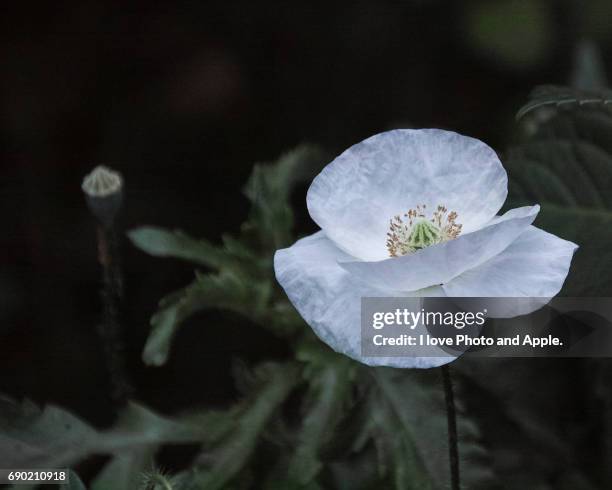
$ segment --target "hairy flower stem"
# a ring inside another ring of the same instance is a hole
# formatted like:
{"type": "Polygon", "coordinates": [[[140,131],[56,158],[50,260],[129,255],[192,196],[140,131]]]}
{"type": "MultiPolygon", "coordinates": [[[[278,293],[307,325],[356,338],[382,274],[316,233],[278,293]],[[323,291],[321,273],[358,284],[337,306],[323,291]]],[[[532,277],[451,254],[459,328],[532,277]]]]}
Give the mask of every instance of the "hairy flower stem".
{"type": "Polygon", "coordinates": [[[451,490],[460,490],[460,479],[458,449],[458,439],[456,417],[456,412],[453,387],[449,366],[444,364],[441,368],[443,384],[444,388],[447,417],[449,454],[450,468],[450,474],[451,490]]]}
{"type": "Polygon", "coordinates": [[[84,193],[88,207],[96,221],[97,227],[98,260],[102,268],[102,284],[101,297],[103,305],[103,320],[99,328],[99,333],[103,346],[111,387],[111,397],[117,408],[121,407],[127,400],[131,391],[125,366],[124,346],[122,336],[120,319],[121,305],[123,294],[123,280],[119,258],[117,238],[114,225],[115,217],[121,207],[123,182],[121,174],[106,166],[101,165],[94,168],[84,179],[81,187],[84,193]]]}
{"type": "Polygon", "coordinates": [[[130,393],[131,389],[128,379],[125,366],[124,344],[121,335],[120,309],[123,293],[123,280],[118,255],[118,247],[116,235],[113,226],[108,227],[98,224],[97,229],[98,253],[98,260],[102,268],[102,276],[103,286],[101,292],[101,297],[103,305],[103,321],[99,328],[99,334],[102,341],[111,385],[111,397],[119,407],[125,403],[130,393]]]}

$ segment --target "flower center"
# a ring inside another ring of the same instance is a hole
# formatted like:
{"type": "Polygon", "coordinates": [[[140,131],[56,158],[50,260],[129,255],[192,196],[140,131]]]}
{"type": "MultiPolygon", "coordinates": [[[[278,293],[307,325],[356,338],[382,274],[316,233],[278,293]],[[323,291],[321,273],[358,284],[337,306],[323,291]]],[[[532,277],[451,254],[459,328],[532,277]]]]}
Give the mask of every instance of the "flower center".
{"type": "Polygon", "coordinates": [[[426,213],[426,205],[420,205],[404,214],[403,218],[397,215],[390,219],[390,228],[387,234],[387,248],[391,257],[397,257],[415,252],[429,246],[456,238],[460,234],[462,225],[455,222],[458,216],[454,211],[449,212],[445,206],[439,205],[429,218],[426,213]]]}

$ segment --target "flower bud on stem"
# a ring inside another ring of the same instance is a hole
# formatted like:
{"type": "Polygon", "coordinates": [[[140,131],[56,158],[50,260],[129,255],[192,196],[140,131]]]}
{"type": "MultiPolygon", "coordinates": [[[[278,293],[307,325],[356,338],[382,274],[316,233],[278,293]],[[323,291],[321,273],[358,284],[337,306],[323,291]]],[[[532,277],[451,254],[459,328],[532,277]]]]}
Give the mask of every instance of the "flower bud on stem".
{"type": "Polygon", "coordinates": [[[98,260],[102,268],[102,284],[101,297],[103,305],[103,319],[98,331],[102,342],[111,385],[111,397],[117,406],[123,405],[127,400],[132,390],[127,376],[125,364],[125,352],[120,319],[123,294],[123,280],[118,250],[118,242],[114,224],[114,218],[121,206],[123,181],[121,175],[104,166],[98,166],[84,179],[82,187],[90,210],[96,219],[97,243],[98,260]]]}

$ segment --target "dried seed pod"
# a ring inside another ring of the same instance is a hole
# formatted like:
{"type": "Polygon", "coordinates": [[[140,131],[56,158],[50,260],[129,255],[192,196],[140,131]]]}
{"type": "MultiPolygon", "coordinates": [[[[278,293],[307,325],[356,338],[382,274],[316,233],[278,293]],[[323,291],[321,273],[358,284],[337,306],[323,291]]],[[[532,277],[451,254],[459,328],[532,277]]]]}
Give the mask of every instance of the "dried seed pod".
{"type": "Polygon", "coordinates": [[[92,170],[83,180],[82,189],[85,194],[87,203],[90,210],[96,218],[104,227],[108,228],[112,226],[115,216],[121,206],[123,195],[122,191],[123,185],[123,179],[121,174],[104,165],[99,165],[92,170]]]}

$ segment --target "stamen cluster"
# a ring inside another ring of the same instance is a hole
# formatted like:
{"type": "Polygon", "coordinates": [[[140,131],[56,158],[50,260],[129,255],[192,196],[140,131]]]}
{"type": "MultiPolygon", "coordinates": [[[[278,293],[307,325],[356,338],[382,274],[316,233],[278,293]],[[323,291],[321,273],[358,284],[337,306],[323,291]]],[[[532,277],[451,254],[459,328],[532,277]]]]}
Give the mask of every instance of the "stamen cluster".
{"type": "Polygon", "coordinates": [[[387,237],[386,245],[391,257],[397,257],[411,253],[431,245],[453,239],[460,235],[462,226],[456,222],[458,215],[455,211],[448,212],[447,208],[442,205],[438,205],[431,218],[427,219],[425,203],[407,211],[403,216],[397,215],[390,219],[390,227],[387,237]]]}

